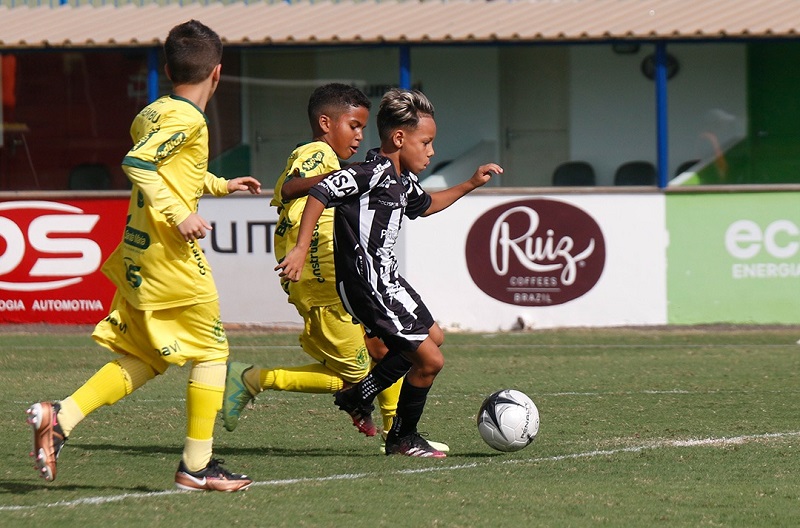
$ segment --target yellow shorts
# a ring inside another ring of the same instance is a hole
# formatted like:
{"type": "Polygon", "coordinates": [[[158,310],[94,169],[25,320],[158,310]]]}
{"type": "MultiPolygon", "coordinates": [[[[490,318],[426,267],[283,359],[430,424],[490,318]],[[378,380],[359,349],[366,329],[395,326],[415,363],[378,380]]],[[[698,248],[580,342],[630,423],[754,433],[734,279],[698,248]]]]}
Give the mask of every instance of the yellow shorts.
{"type": "Polygon", "coordinates": [[[182,365],[188,361],[199,362],[218,360],[223,361],[227,360],[229,353],[228,343],[220,317],[219,305],[217,301],[182,307],[151,311],[142,311],[131,306],[118,292],[113,299],[110,315],[96,325],[92,337],[97,343],[117,353],[135,356],[148,364],[159,373],[163,373],[170,365],[182,365]]]}
{"type": "Polygon", "coordinates": [[[311,307],[308,312],[302,314],[304,321],[304,330],[300,337],[300,343],[305,352],[341,377],[346,383],[357,383],[369,372],[370,360],[364,341],[364,328],[359,324],[354,324],[351,316],[346,311],[341,303],[332,305],[319,307],[311,307]]]}

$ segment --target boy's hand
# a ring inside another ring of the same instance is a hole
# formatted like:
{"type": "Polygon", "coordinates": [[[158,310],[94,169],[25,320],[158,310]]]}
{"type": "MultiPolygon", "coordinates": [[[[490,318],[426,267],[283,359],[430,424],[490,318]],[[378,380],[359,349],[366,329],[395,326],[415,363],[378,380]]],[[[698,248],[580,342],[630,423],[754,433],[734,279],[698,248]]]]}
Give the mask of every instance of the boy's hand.
{"type": "Polygon", "coordinates": [[[205,238],[207,231],[210,231],[212,228],[209,223],[196,213],[192,213],[183,221],[177,225],[177,228],[183,238],[188,242],[198,239],[205,238]]]}
{"type": "Polygon", "coordinates": [[[294,282],[299,282],[306,258],[306,252],[296,246],[290,250],[285,257],[274,269],[275,271],[279,271],[279,277],[285,277],[294,282]]]}
{"type": "Polygon", "coordinates": [[[227,189],[230,194],[237,191],[248,191],[252,194],[260,194],[261,190],[261,183],[253,177],[247,176],[245,177],[238,177],[227,181],[227,189]]]}
{"type": "Polygon", "coordinates": [[[491,179],[492,173],[497,174],[502,174],[504,169],[495,163],[488,163],[479,167],[470,179],[471,184],[476,188],[483,186],[491,179]]]}

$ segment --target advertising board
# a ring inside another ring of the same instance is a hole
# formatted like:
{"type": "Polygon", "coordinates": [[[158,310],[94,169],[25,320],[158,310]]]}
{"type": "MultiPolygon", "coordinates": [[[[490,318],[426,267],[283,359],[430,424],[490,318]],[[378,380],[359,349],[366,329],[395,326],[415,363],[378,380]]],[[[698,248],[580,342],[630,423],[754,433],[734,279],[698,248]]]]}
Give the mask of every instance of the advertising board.
{"type": "Polygon", "coordinates": [[[200,203],[199,212],[214,228],[201,243],[213,273],[220,294],[220,306],[223,322],[228,323],[265,325],[282,327],[300,325],[302,321],[295,309],[287,300],[287,295],[280,286],[277,274],[274,270],[276,263],[272,242],[278,216],[274,207],[269,206],[271,195],[258,196],[236,195],[223,198],[204,198],[200,203]]]}
{"type": "Polygon", "coordinates": [[[49,199],[0,201],[0,323],[58,323],[87,324],[94,323],[106,316],[114,291],[113,286],[100,271],[101,265],[119,242],[124,225],[128,200],[124,198],[104,198],[100,199],[49,199]]]}
{"type": "Polygon", "coordinates": [[[672,194],[667,196],[667,224],[670,235],[668,258],[668,320],[670,324],[738,323],[757,324],[800,324],[800,214],[795,193],[762,192],[758,193],[714,194],[672,194]]]}
{"type": "Polygon", "coordinates": [[[639,325],[657,325],[666,323],[666,256],[667,234],[664,222],[664,196],[659,194],[482,195],[468,195],[441,213],[405,223],[401,237],[405,245],[403,264],[406,276],[419,292],[437,320],[445,327],[474,331],[492,331],[527,328],[639,325]]]}

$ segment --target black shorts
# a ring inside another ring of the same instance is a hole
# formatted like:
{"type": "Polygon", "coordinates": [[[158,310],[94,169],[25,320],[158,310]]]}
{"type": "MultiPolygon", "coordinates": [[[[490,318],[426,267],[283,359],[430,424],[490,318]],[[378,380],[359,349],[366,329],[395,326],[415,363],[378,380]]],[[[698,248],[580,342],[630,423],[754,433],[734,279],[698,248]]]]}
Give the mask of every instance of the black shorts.
{"type": "Polygon", "coordinates": [[[434,319],[419,295],[404,278],[398,276],[397,280],[383,293],[377,292],[365,281],[359,280],[338,282],[337,287],[344,306],[354,319],[363,325],[368,336],[381,338],[390,350],[415,351],[429,335],[429,329],[434,325],[434,319]]]}

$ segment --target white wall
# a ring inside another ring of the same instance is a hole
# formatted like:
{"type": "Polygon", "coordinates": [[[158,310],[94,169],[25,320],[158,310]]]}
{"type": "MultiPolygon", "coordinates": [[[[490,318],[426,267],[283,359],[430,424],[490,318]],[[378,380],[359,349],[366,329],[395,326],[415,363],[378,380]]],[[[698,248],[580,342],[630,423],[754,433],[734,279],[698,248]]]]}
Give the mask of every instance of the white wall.
{"type": "MultiPolygon", "coordinates": [[[[655,84],[641,73],[641,61],[654,50],[654,45],[644,45],[635,54],[616,54],[609,44],[570,45],[569,137],[571,158],[589,161],[596,168],[599,185],[612,185],[615,169],[623,162],[642,159],[656,163],[655,84]]],[[[705,130],[712,130],[722,143],[744,135],[747,128],[746,107],[746,46],[742,44],[669,44],[666,50],[680,61],[678,74],[668,82],[669,139],[669,172],[671,177],[677,165],[689,159],[708,158],[711,145],[700,137],[705,130]]],[[[438,133],[434,146],[436,153],[431,165],[458,157],[483,140],[495,141],[500,149],[505,144],[500,129],[500,68],[497,47],[432,46],[411,48],[412,84],[420,84],[435,105],[438,133]]],[[[300,70],[297,50],[289,56],[294,60],[282,60],[280,52],[246,52],[260,54],[259,68],[246,74],[279,79],[353,80],[373,89],[398,84],[400,75],[398,49],[391,47],[309,50],[300,70]]],[[[381,92],[372,95],[373,111],[365,139],[365,148],[377,147],[378,139],[374,123],[381,92]]],[[[502,162],[502,151],[494,158],[502,162]]],[[[305,107],[296,110],[304,115],[305,107]]]]}
{"type": "MultiPolygon", "coordinates": [[[[655,84],[641,73],[641,63],[645,56],[653,52],[654,46],[643,46],[638,53],[626,55],[615,54],[609,44],[571,47],[571,88],[570,129],[572,158],[588,161],[595,166],[599,185],[612,185],[615,169],[624,162],[640,159],[656,163],[655,84]]],[[[700,45],[669,45],[666,51],[677,58],[680,68],[676,76],[668,82],[669,144],[670,176],[680,163],[688,159],[705,158],[709,154],[708,146],[697,139],[705,127],[715,128],[726,139],[743,136],[746,129],[746,67],[745,46],[741,44],[704,44],[700,45]]]]}
{"type": "Polygon", "coordinates": [[[728,144],[746,135],[748,126],[747,103],[746,44],[675,44],[668,48],[681,64],[681,69],[678,75],[668,83],[668,92],[670,167],[670,176],[674,175],[677,165],[686,160],[710,158],[713,154],[710,142],[702,136],[707,132],[713,133],[722,145],[728,144]]]}
{"type": "MultiPolygon", "coordinates": [[[[498,69],[497,49],[492,47],[425,47],[411,49],[412,84],[421,86],[436,108],[437,136],[434,144],[435,154],[430,168],[442,161],[456,158],[483,140],[497,141],[498,135],[498,69]],[[478,64],[480,74],[475,73],[478,64]]],[[[363,88],[376,89],[383,86],[397,85],[400,79],[399,54],[394,47],[315,50],[302,55],[303,68],[298,68],[298,53],[246,52],[247,78],[263,77],[273,79],[308,79],[353,81],[363,88]]],[[[367,149],[379,146],[375,120],[382,92],[370,95],[373,106],[363,145],[364,149],[351,161],[361,161],[367,149]]],[[[295,110],[305,117],[305,106],[295,110]]],[[[304,134],[299,140],[307,139],[304,134]]],[[[307,86],[303,90],[311,92],[307,86]]]]}
{"type": "MultiPolygon", "coordinates": [[[[435,154],[430,168],[442,161],[456,158],[484,139],[496,140],[498,136],[498,92],[497,49],[489,47],[426,47],[412,49],[410,59],[413,85],[420,85],[436,108],[437,137],[434,143],[435,154]],[[480,65],[480,75],[476,75],[475,65],[480,65]]],[[[316,72],[319,78],[348,78],[359,79],[368,85],[395,85],[399,83],[399,56],[396,50],[389,48],[347,50],[347,52],[321,51],[317,53],[316,72]]],[[[375,123],[380,97],[371,98],[373,105],[370,125],[365,143],[368,148],[379,146],[375,123]]]]}
{"type": "MultiPolygon", "coordinates": [[[[456,158],[484,140],[496,142],[499,136],[499,112],[498,59],[496,47],[430,47],[412,49],[411,58],[412,82],[420,81],[426,94],[432,101],[436,109],[437,137],[434,143],[435,155],[431,164],[431,168],[439,162],[456,158]]],[[[499,154],[495,154],[494,160],[499,160],[499,154]]],[[[467,179],[472,173],[463,175],[467,179]]]]}

